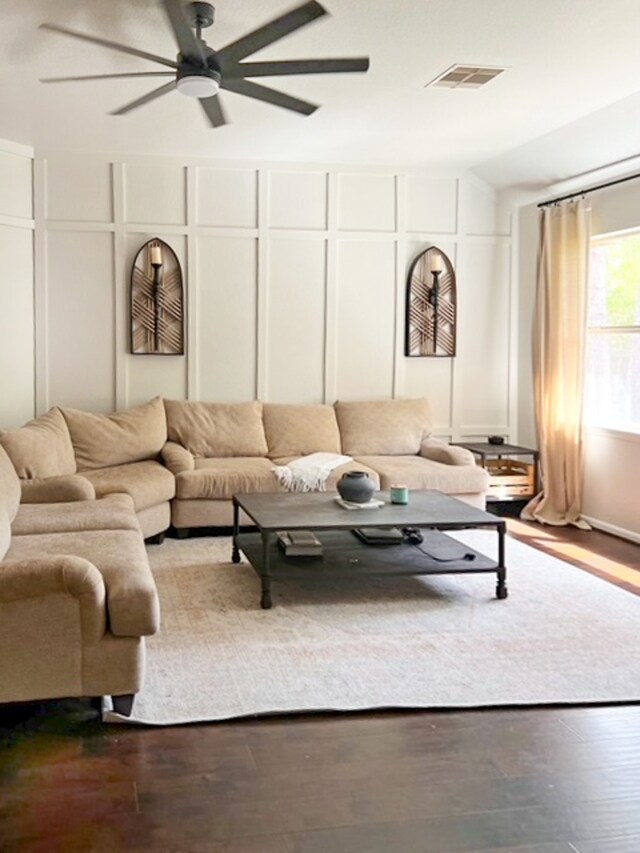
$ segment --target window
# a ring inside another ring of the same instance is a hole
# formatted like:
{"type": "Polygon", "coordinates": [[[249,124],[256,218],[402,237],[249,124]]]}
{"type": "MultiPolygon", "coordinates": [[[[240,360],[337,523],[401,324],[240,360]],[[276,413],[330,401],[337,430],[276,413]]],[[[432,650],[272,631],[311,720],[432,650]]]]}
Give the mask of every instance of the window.
{"type": "Polygon", "coordinates": [[[585,393],[585,423],[623,431],[640,433],[640,232],[618,237],[598,238],[592,241],[587,323],[585,393]]]}

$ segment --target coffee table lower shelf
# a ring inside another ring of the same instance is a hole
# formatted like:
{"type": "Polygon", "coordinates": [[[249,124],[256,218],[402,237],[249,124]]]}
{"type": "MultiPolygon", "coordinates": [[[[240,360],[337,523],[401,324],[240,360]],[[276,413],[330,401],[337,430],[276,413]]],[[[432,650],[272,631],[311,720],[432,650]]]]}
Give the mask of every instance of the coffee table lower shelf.
{"type": "MultiPolygon", "coordinates": [[[[384,575],[396,576],[493,573],[497,575],[496,596],[502,599],[507,598],[506,569],[483,554],[465,546],[465,551],[474,555],[474,559],[442,562],[429,557],[414,545],[408,544],[375,547],[366,545],[358,540],[351,531],[315,530],[323,545],[324,550],[323,557],[286,557],[277,542],[275,534],[271,535],[265,549],[264,536],[259,533],[241,533],[236,538],[237,548],[241,550],[262,581],[262,593],[261,604],[264,610],[271,608],[270,581],[290,579],[322,580],[334,578],[353,579],[384,575]]],[[[429,532],[425,531],[424,548],[428,547],[429,532]]],[[[449,538],[438,532],[440,538],[449,538]]]]}

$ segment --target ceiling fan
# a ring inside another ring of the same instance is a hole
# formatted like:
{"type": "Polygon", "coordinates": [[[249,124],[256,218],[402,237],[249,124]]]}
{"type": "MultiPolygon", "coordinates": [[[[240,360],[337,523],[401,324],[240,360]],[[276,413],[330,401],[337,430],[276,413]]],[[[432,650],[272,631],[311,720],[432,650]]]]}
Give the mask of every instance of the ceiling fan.
{"type": "Polygon", "coordinates": [[[161,0],[180,50],[175,60],[163,57],[99,37],[78,32],[54,24],[44,23],[41,28],[102,46],[160,64],[172,70],[45,78],[41,82],[50,83],[104,79],[170,76],[174,79],[110,113],[114,115],[123,115],[174,90],[198,99],[211,127],[219,127],[228,123],[217,92],[223,89],[306,115],[313,113],[319,106],[257,83],[247,78],[303,74],[365,72],[369,67],[369,57],[272,61],[242,62],[250,55],[327,14],[322,5],[314,0],[305,3],[274,19],[216,52],[202,38],[202,29],[211,26],[214,20],[214,8],[209,2],[191,2],[185,6],[178,0],[161,0]]]}

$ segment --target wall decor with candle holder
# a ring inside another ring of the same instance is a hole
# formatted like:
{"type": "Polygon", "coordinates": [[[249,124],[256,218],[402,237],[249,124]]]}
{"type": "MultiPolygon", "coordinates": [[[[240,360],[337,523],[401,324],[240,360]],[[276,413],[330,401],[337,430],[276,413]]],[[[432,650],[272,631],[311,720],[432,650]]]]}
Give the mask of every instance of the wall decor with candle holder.
{"type": "Polygon", "coordinates": [[[452,263],[445,253],[437,247],[433,246],[421,252],[411,264],[408,275],[406,295],[405,340],[405,357],[451,357],[456,355],[456,305],[457,301],[455,272],[452,263]]]}
{"type": "Polygon", "coordinates": [[[135,257],[131,273],[130,288],[130,350],[132,354],[159,355],[183,355],[185,350],[184,343],[184,292],[182,272],[178,259],[172,248],[158,238],[154,238],[142,246],[135,257]]]}

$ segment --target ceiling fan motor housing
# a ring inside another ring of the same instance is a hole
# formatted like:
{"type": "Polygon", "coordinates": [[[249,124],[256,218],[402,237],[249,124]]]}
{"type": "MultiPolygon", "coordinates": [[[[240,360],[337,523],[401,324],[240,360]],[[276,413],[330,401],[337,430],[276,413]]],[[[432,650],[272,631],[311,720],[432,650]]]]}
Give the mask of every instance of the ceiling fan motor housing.
{"type": "Polygon", "coordinates": [[[219,91],[222,78],[221,68],[214,51],[203,43],[203,48],[207,56],[207,63],[206,68],[198,64],[194,64],[188,60],[183,59],[181,55],[178,56],[179,67],[177,73],[176,84],[178,91],[188,96],[199,98],[214,96],[219,91]]]}

